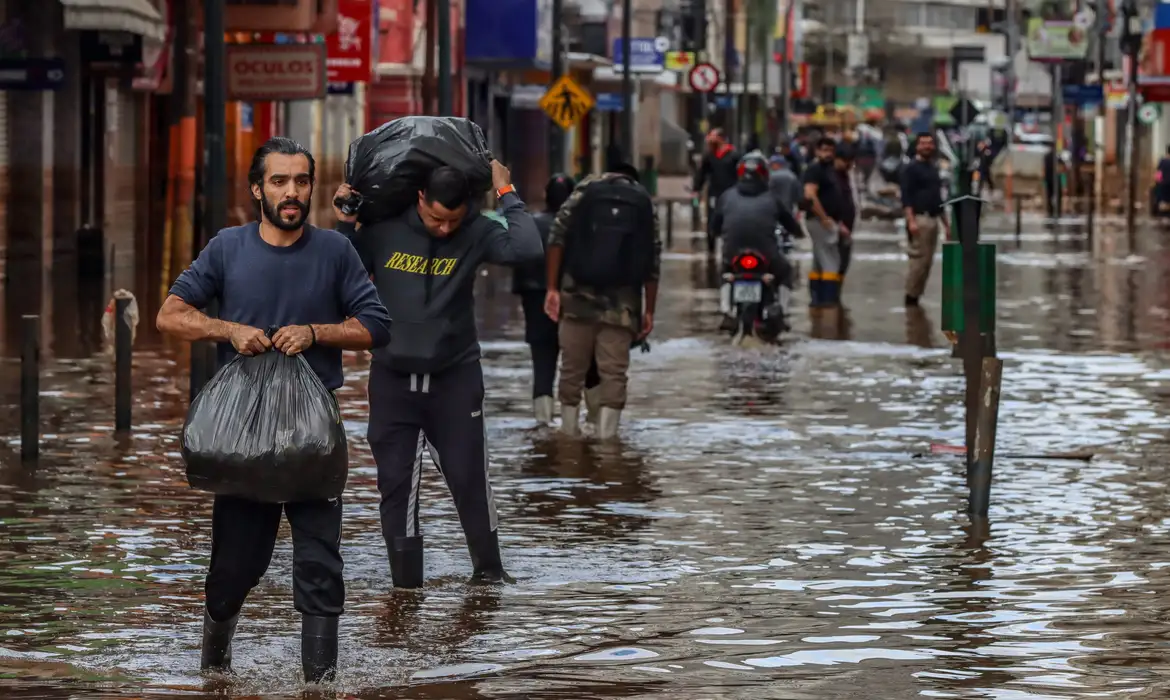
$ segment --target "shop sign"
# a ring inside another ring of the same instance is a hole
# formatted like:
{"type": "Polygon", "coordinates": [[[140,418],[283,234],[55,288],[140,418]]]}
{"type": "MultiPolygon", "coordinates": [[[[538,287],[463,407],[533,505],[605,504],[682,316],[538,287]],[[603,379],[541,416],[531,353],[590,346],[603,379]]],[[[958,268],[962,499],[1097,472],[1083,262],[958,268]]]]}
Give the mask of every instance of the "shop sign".
{"type": "Polygon", "coordinates": [[[282,101],[320,99],[325,96],[327,87],[326,64],[326,50],[324,44],[236,44],[226,46],[227,96],[229,100],[262,101],[282,101]]]}

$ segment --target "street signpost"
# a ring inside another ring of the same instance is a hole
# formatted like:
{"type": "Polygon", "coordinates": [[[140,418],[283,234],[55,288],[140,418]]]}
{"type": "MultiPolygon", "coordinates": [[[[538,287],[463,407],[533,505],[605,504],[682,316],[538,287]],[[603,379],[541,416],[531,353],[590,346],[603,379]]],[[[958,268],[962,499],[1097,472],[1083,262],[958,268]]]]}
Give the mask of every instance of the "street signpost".
{"type": "MultiPolygon", "coordinates": [[[[630,55],[630,71],[638,73],[659,73],[663,71],[666,59],[666,53],[670,46],[669,41],[663,37],[637,37],[629,39],[632,49],[630,55]]],[[[621,66],[624,60],[624,46],[621,37],[613,39],[612,52],[612,59],[615,66],[621,66]]]]}
{"type": "Polygon", "coordinates": [[[720,83],[721,77],[718,69],[713,65],[709,63],[699,63],[688,73],[688,80],[691,87],[694,91],[702,93],[709,93],[714,91],[720,83]]]}
{"type": "Polygon", "coordinates": [[[542,110],[556,123],[563,129],[567,130],[580,121],[594,106],[595,102],[589,92],[579,85],[568,75],[564,75],[551,86],[541,99],[539,104],[542,110]]]}

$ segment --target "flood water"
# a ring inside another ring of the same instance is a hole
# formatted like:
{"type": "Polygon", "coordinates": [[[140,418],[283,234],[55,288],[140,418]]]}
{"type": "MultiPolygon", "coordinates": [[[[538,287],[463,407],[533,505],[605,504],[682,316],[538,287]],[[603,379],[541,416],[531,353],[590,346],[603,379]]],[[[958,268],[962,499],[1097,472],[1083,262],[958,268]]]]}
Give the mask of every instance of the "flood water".
{"type": "MultiPolygon", "coordinates": [[[[375,469],[364,441],[366,361],[351,356],[342,400],[352,457],[343,548],[349,596],[343,621],[340,681],[315,698],[999,698],[1144,698],[1170,695],[1170,664],[1164,660],[1170,612],[1170,515],[1167,504],[1170,288],[1164,254],[1094,263],[1075,225],[1049,230],[1028,219],[1022,242],[1001,235],[999,345],[1005,368],[990,527],[968,525],[962,458],[931,451],[931,446],[963,443],[962,372],[939,328],[939,264],[924,309],[908,313],[901,307],[904,262],[894,229],[875,224],[859,233],[843,311],[809,314],[799,293],[795,333],[781,348],[737,349],[715,331],[717,292],[705,262],[681,242],[667,259],[652,352],[635,356],[621,444],[564,438],[531,422],[527,347],[506,275],[488,274],[480,294],[491,453],[505,559],[517,584],[494,589],[468,588],[469,562],[450,498],[434,470],[425,475],[426,589],[392,593],[378,521],[375,469]],[[1090,462],[1044,458],[1045,453],[1095,451],[1090,462]]],[[[299,620],[292,607],[288,526],[267,576],[245,606],[234,651],[238,680],[224,687],[198,676],[202,583],[210,546],[210,498],[187,487],[177,441],[185,406],[185,368],[145,337],[136,361],[135,431],[129,439],[114,439],[110,362],[99,359],[49,359],[42,387],[46,439],[39,467],[21,467],[7,452],[0,473],[0,698],[300,697],[299,620]]],[[[15,363],[4,366],[5,432],[15,449],[15,363]]]]}

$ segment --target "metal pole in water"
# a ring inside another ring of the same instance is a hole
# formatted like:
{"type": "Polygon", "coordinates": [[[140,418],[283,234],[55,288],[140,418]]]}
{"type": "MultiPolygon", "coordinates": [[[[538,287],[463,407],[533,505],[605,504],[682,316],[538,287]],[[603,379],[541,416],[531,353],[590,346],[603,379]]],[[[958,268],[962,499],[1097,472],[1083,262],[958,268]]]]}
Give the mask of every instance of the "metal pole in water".
{"type": "Polygon", "coordinates": [[[673,233],[673,201],[668,201],[666,204],[666,246],[668,250],[672,247],[673,233]]]}
{"type": "Polygon", "coordinates": [[[131,416],[132,386],[131,382],[132,364],[132,331],[127,313],[130,305],[130,299],[117,299],[115,303],[115,431],[120,432],[130,431],[131,425],[131,416]]]}
{"type": "Polygon", "coordinates": [[[39,377],[40,355],[40,317],[36,315],[23,315],[22,320],[22,340],[20,397],[21,415],[21,461],[36,461],[39,456],[39,377]]]}
{"type": "Polygon", "coordinates": [[[987,357],[982,360],[982,373],[981,378],[982,396],[980,401],[975,439],[975,450],[974,457],[968,461],[967,479],[969,488],[969,512],[971,516],[986,517],[989,509],[991,481],[996,437],[1003,364],[1002,360],[992,357],[987,357]]]}
{"type": "MultiPolygon", "coordinates": [[[[969,462],[973,455],[980,383],[980,365],[983,354],[978,243],[979,229],[979,200],[966,195],[955,203],[959,239],[962,251],[963,311],[963,327],[960,339],[960,344],[966,382],[966,453],[969,462]]],[[[961,191],[967,192],[969,187],[963,187],[961,191]]],[[[962,176],[970,176],[964,172],[962,176]]]]}
{"type": "Polygon", "coordinates": [[[1017,246],[1021,245],[1022,221],[1022,204],[1023,198],[1018,195],[1015,198],[1015,235],[1017,246]]]}

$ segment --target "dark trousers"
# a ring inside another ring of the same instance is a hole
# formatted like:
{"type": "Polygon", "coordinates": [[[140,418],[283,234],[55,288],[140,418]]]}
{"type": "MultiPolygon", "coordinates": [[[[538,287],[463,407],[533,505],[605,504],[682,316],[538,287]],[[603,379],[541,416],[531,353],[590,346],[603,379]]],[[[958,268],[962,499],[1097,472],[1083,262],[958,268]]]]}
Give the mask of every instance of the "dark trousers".
{"type": "Polygon", "coordinates": [[[342,558],[340,552],[342,513],[341,499],[281,504],[262,503],[234,497],[216,496],[213,504],[211,562],[205,585],[207,611],[214,621],[226,621],[239,613],[250,590],[257,585],[269,567],[283,512],[287,515],[292,532],[294,606],[300,613],[333,618],[342,614],[345,596],[342,558]]]}
{"type": "Polygon", "coordinates": [[[473,558],[477,556],[476,546],[497,529],[497,515],[488,473],[485,424],[483,415],[484,391],[482,368],[478,361],[452,367],[436,374],[398,374],[375,361],[371,367],[369,383],[369,419],[368,440],[377,464],[381,522],[384,536],[392,548],[396,537],[414,537],[420,535],[419,512],[423,454],[427,450],[451,492],[473,558]]]}
{"type": "MultiPolygon", "coordinates": [[[[558,357],[560,350],[557,323],[551,320],[543,310],[545,291],[530,291],[521,294],[521,301],[525,319],[525,340],[529,344],[533,363],[533,398],[544,396],[553,396],[558,357]]],[[[585,389],[591,389],[601,384],[595,357],[586,376],[585,389]]]]}

